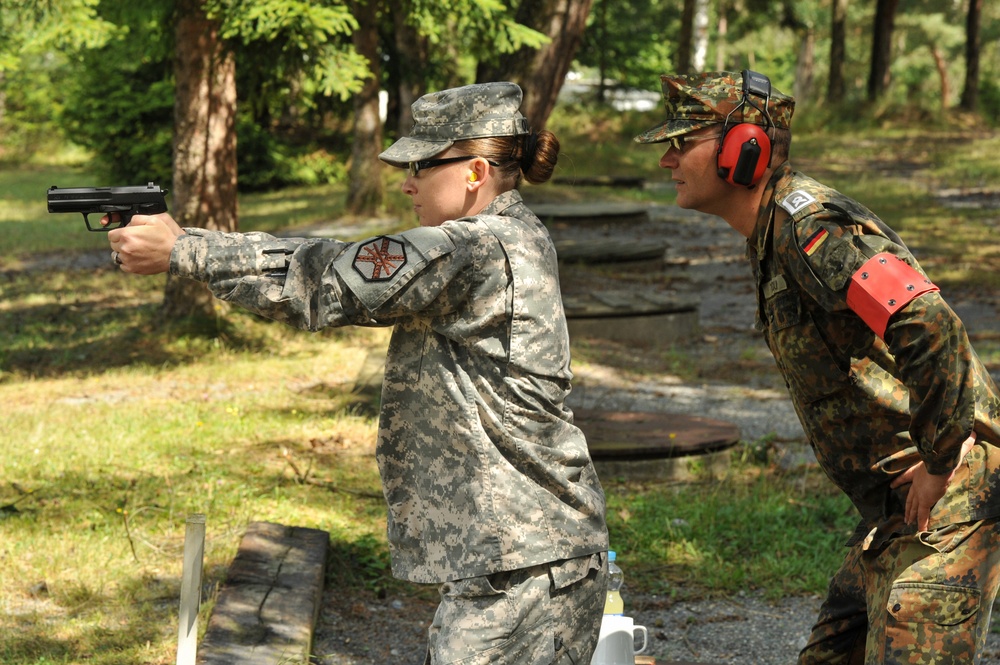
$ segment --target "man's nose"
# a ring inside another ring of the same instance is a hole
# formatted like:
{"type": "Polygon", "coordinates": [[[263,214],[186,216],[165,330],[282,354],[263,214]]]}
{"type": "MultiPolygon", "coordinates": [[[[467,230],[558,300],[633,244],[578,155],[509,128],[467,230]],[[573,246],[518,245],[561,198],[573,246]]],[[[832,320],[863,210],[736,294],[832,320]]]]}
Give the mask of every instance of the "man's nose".
{"type": "Polygon", "coordinates": [[[676,167],[677,163],[677,150],[670,146],[661,157],[659,161],[659,167],[667,169],[672,169],[676,167]]]}

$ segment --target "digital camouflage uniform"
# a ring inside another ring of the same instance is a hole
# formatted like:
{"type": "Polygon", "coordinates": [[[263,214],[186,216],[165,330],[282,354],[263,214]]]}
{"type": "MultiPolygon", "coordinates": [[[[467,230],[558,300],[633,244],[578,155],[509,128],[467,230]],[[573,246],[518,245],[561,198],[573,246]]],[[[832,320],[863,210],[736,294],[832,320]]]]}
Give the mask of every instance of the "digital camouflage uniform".
{"type": "MultiPolygon", "coordinates": [[[[388,536],[394,576],[419,583],[441,583],[442,602],[430,632],[429,662],[548,664],[558,662],[588,663],[597,638],[604,598],[607,540],[604,497],[584,439],[564,404],[571,382],[569,341],[561,299],[554,246],[545,228],[513,189],[499,196],[477,216],[351,243],[325,239],[281,239],[261,233],[228,234],[188,228],[171,255],[170,273],[206,282],[216,296],[264,316],[307,330],[350,325],[394,327],[386,360],[376,455],[388,508],[388,536]]],[[[479,119],[479,133],[520,133],[520,123],[501,126],[517,113],[522,93],[514,84],[490,84],[429,95],[413,104],[416,125],[410,139],[383,154],[383,158],[426,158],[449,146],[447,139],[430,155],[417,139],[473,134],[461,119],[479,119]]]]}
{"type": "MultiPolygon", "coordinates": [[[[771,181],[764,184],[756,227],[748,240],[748,256],[757,285],[758,324],[786,381],[796,411],[825,474],[848,495],[862,516],[844,563],[831,581],[829,593],[799,663],[934,664],[979,662],[1000,577],[1000,393],[971,346],[963,326],[898,236],[864,206],[782,164],[777,165],[771,181]],[[904,297],[884,304],[895,313],[876,323],[878,334],[855,311],[862,308],[849,295],[852,279],[865,279],[870,260],[889,266],[899,257],[913,276],[912,284],[900,283],[904,297]],[[907,484],[893,490],[890,482],[921,459],[932,474],[944,474],[959,466],[945,495],[931,510],[928,532],[903,523],[907,484]],[[974,430],[978,440],[960,467],[958,457],[963,443],[974,430]]],[[[711,72],[694,76],[661,76],[667,121],[636,137],[638,143],[657,143],[730,119],[767,126],[759,108],[739,107],[743,94],[739,74],[711,72]]],[[[767,107],[773,127],[789,128],[795,100],[772,90],[767,107]]]]}

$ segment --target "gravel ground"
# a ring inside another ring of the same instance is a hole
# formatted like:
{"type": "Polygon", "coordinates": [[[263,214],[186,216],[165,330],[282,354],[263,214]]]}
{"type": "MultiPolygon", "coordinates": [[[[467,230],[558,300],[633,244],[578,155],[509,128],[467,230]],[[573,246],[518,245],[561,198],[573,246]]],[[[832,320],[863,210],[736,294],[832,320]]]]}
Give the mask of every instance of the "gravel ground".
{"type": "MultiPolygon", "coordinates": [[[[772,603],[758,596],[743,596],[725,600],[673,602],[654,596],[630,596],[625,592],[626,612],[640,625],[646,626],[650,644],[644,655],[653,656],[657,665],[676,663],[704,663],[708,665],[792,665],[804,643],[822,600],[816,596],[790,597],[772,603]]],[[[394,665],[422,665],[426,640],[426,630],[433,616],[435,603],[415,598],[363,599],[338,599],[328,598],[321,615],[314,644],[315,663],[322,665],[370,665],[374,663],[390,663],[394,665]]],[[[1000,636],[995,629],[988,639],[988,651],[980,665],[1000,665],[1000,636]]]]}
{"type": "MultiPolygon", "coordinates": [[[[753,286],[744,259],[744,241],[721,219],[664,206],[650,208],[650,223],[619,226],[594,224],[569,230],[553,230],[556,241],[570,233],[583,240],[632,239],[639,243],[655,238],[667,242],[665,268],[651,280],[647,271],[642,274],[643,287],[697,301],[701,331],[695,339],[678,343],[685,352],[703,360],[716,374],[694,383],[681,383],[673,376],[652,373],[640,382],[620,380],[612,368],[591,366],[576,369],[575,389],[569,405],[573,408],[627,409],[706,416],[738,424],[744,441],[773,435],[795,465],[814,461],[762,338],[752,328],[754,309],[753,286]]],[[[730,599],[676,602],[654,596],[628,596],[626,588],[626,611],[649,630],[650,644],[646,654],[655,657],[658,665],[679,661],[739,665],[792,664],[809,631],[821,601],[819,597],[789,597],[773,603],[753,594],[730,599]]],[[[357,665],[382,662],[397,665],[421,665],[427,630],[437,602],[423,598],[343,598],[327,590],[314,643],[315,662],[322,665],[357,665]]],[[[995,331],[1000,317],[1000,294],[961,294],[951,302],[971,331],[995,331]]],[[[1000,633],[994,631],[989,637],[989,653],[983,665],[1000,665],[1000,633]]]]}

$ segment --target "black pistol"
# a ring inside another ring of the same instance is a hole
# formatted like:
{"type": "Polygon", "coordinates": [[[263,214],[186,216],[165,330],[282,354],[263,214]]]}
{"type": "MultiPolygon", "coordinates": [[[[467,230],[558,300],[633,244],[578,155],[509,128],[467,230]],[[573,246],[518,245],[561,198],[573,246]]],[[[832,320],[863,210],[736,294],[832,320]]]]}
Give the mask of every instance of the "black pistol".
{"type": "Polygon", "coordinates": [[[167,191],[150,182],[145,186],[96,187],[61,188],[53,186],[48,189],[47,203],[49,213],[82,213],[88,230],[94,232],[104,232],[127,225],[135,214],[149,215],[167,212],[165,197],[167,191]],[[118,212],[121,218],[118,224],[110,223],[106,226],[92,226],[89,222],[89,214],[111,215],[118,212]]]}

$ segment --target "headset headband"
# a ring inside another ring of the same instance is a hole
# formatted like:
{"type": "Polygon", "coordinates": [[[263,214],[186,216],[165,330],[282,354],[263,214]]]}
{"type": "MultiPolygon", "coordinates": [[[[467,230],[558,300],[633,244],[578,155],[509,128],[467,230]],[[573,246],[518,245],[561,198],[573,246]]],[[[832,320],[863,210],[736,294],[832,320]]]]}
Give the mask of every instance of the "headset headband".
{"type": "Polygon", "coordinates": [[[742,70],[742,83],[743,99],[726,117],[723,132],[728,129],[730,118],[736,111],[740,111],[745,116],[744,107],[748,104],[758,110],[767,123],[765,130],[773,129],[774,125],[767,110],[769,105],[771,92],[771,84],[768,76],[749,70],[742,70]],[[753,96],[763,99],[763,107],[759,106],[754,100],[753,96]]]}

